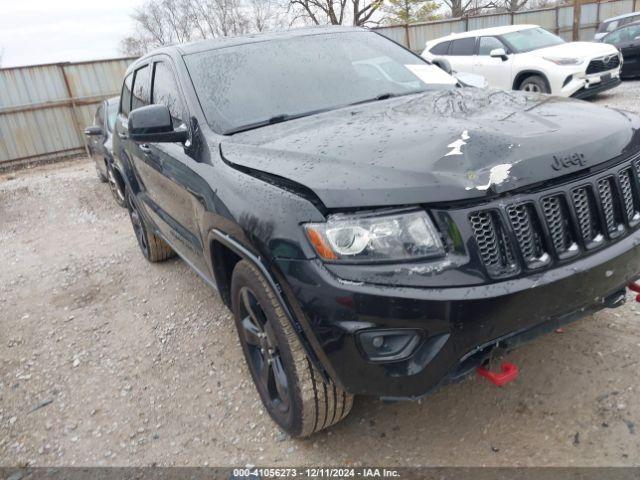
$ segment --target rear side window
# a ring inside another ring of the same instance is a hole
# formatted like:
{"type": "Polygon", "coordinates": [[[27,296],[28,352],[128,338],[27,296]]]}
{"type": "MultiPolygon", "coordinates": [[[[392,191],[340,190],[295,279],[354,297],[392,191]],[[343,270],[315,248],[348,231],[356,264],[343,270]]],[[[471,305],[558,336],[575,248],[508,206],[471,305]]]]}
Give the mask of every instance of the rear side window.
{"type": "Polygon", "coordinates": [[[125,77],[121,94],[120,112],[126,116],[129,114],[131,107],[131,91],[133,75],[132,72],[125,77]]]}
{"type": "Polygon", "coordinates": [[[131,109],[134,110],[137,108],[144,106],[149,105],[150,101],[150,67],[147,65],[135,71],[133,86],[132,104],[131,109]]]}
{"type": "Polygon", "coordinates": [[[451,42],[450,41],[446,41],[438,44],[434,46],[430,49],[430,53],[434,54],[435,55],[446,55],[449,48],[449,46],[451,42]]]}
{"type": "Polygon", "coordinates": [[[470,38],[465,38],[453,40],[450,48],[449,55],[462,56],[475,55],[475,44],[476,40],[475,37],[468,37],[470,38]]]}
{"type": "Polygon", "coordinates": [[[506,53],[506,48],[500,40],[495,37],[481,37],[479,43],[479,48],[478,55],[484,55],[488,56],[492,50],[503,48],[506,53]]]}
{"type": "Polygon", "coordinates": [[[166,62],[157,62],[154,67],[153,88],[153,104],[163,104],[167,106],[171,114],[172,122],[174,129],[183,123],[183,106],[179,92],[178,85],[172,70],[166,62]]]}

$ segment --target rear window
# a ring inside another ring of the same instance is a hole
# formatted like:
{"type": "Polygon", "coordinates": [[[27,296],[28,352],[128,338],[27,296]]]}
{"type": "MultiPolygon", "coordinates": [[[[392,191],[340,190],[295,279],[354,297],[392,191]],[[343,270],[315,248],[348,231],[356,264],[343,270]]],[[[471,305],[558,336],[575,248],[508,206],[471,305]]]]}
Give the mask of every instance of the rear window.
{"type": "Polygon", "coordinates": [[[430,49],[430,53],[434,54],[435,55],[446,55],[448,51],[450,43],[452,43],[450,41],[446,41],[438,44],[434,46],[430,49]]]}
{"type": "Polygon", "coordinates": [[[476,40],[475,37],[470,37],[461,39],[453,40],[449,53],[449,55],[464,56],[471,55],[475,55],[475,44],[476,40]]]}

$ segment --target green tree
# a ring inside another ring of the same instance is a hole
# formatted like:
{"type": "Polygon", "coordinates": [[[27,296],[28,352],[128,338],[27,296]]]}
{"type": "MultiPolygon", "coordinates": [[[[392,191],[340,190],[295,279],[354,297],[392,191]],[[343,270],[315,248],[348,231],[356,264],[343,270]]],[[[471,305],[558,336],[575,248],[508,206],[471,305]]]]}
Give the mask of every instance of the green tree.
{"type": "Polygon", "coordinates": [[[442,18],[437,12],[440,6],[435,0],[386,0],[383,9],[384,16],[383,23],[388,24],[405,24],[435,20],[442,18]]]}

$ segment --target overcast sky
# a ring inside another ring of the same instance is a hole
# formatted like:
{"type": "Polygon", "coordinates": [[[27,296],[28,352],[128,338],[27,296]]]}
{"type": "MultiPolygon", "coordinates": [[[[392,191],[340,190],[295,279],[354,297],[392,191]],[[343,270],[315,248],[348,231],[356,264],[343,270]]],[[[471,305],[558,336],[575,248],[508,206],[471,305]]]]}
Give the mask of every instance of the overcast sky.
{"type": "Polygon", "coordinates": [[[132,22],[129,16],[131,12],[143,0],[0,0],[0,47],[3,67],[67,61],[87,60],[123,56],[118,50],[119,40],[131,32],[132,22]]]}

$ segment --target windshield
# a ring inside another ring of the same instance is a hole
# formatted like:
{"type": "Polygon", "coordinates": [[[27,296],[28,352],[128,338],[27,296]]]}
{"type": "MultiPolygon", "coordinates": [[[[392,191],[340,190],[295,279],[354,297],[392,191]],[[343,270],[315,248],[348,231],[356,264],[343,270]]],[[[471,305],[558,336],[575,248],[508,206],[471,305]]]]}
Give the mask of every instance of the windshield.
{"type": "Polygon", "coordinates": [[[566,43],[563,39],[541,28],[532,28],[504,34],[502,37],[516,53],[522,53],[566,43]]]}
{"type": "Polygon", "coordinates": [[[114,101],[107,105],[107,125],[109,132],[113,132],[115,126],[119,103],[118,101],[114,101]]]}
{"type": "Polygon", "coordinates": [[[451,88],[456,85],[455,79],[434,66],[378,34],[363,31],[318,34],[247,44],[186,55],[184,58],[199,100],[211,127],[218,132],[231,133],[297,117],[367,101],[372,101],[438,88],[451,88]]]}

